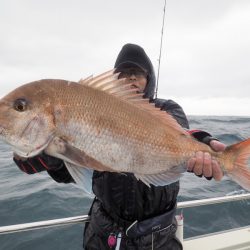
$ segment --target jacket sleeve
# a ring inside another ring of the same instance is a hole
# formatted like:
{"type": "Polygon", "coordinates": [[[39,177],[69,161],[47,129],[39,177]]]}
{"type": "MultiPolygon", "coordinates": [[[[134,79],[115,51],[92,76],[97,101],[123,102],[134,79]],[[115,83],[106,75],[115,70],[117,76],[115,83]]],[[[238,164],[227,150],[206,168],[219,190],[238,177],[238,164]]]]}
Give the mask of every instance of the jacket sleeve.
{"type": "Polygon", "coordinates": [[[187,129],[189,129],[189,124],[186,116],[181,106],[172,100],[158,99],[159,98],[153,100],[153,103],[154,101],[156,107],[161,109],[165,111],[174,117],[179,124],[183,127],[187,129]]]}
{"type": "MultiPolygon", "coordinates": [[[[154,102],[156,107],[161,108],[159,109],[164,110],[173,116],[182,127],[189,129],[189,124],[186,116],[181,106],[172,100],[156,99],[152,101],[154,102]]],[[[210,145],[210,142],[213,140],[219,140],[207,132],[200,130],[189,130],[188,132],[196,139],[201,142],[206,143],[204,144],[210,145]]]]}

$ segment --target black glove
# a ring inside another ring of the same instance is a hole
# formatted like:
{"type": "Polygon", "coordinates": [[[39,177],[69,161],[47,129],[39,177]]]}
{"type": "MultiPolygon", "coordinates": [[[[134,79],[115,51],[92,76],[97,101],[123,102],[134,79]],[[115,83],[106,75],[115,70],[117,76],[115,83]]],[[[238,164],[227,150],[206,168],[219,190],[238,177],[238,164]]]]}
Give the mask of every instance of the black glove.
{"type": "Polygon", "coordinates": [[[70,183],[75,182],[74,180],[68,171],[63,161],[62,160],[48,155],[44,153],[41,153],[40,155],[30,158],[28,158],[24,160],[20,159],[19,157],[14,155],[13,159],[16,164],[19,168],[22,171],[28,174],[33,174],[44,171],[46,170],[51,177],[57,182],[62,183],[70,183]]]}
{"type": "Polygon", "coordinates": [[[210,134],[207,132],[199,130],[189,130],[188,132],[196,139],[201,142],[206,144],[210,146],[210,142],[213,140],[217,140],[218,142],[218,139],[214,137],[210,134]]]}
{"type": "Polygon", "coordinates": [[[13,159],[16,164],[19,168],[20,170],[28,174],[33,174],[47,170],[47,171],[51,170],[55,170],[59,169],[64,166],[64,162],[60,159],[50,156],[44,153],[41,153],[40,155],[30,158],[28,158],[24,160],[18,158],[18,156],[14,156],[13,159]]]}

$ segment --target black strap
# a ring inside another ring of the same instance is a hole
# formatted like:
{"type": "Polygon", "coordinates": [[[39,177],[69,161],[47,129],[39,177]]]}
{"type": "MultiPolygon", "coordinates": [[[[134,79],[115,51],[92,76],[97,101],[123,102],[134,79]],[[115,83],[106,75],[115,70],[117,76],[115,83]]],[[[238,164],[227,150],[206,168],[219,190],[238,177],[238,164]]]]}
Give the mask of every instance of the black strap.
{"type": "Polygon", "coordinates": [[[145,220],[140,222],[136,221],[129,226],[126,231],[126,235],[131,238],[141,237],[141,236],[153,233],[171,226],[174,220],[174,217],[176,213],[176,205],[173,209],[163,214],[145,220]]]}

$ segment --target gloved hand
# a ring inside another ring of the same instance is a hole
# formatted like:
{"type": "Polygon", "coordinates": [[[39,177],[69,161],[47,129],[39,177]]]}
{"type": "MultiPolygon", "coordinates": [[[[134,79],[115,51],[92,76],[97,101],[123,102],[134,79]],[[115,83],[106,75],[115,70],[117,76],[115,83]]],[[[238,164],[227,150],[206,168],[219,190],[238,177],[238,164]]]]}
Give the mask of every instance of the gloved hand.
{"type": "Polygon", "coordinates": [[[61,168],[63,164],[64,165],[63,161],[54,157],[48,155],[44,153],[41,153],[40,155],[30,158],[25,158],[21,157],[14,153],[14,155],[13,159],[16,164],[19,168],[20,170],[28,174],[33,174],[47,170],[47,171],[51,170],[55,170],[61,168]]]}

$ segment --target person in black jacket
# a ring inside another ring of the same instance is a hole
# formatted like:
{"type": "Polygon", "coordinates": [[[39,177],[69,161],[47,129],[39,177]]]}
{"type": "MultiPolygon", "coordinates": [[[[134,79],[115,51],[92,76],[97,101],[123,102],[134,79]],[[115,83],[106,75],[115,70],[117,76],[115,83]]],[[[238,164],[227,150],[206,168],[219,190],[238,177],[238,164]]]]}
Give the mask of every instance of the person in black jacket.
{"type": "MultiPolygon", "coordinates": [[[[175,213],[179,186],[179,181],[165,186],[153,186],[149,187],[142,182],[137,180],[133,174],[127,173],[126,174],[94,171],[92,182],[92,188],[95,195],[91,208],[89,212],[90,218],[90,222],[85,224],[84,237],[84,250],[124,249],[128,250],[141,249],[174,250],[182,249],[181,242],[175,237],[176,227],[175,213]]],[[[135,91],[144,93],[144,98],[148,98],[157,107],[167,112],[173,116],[182,127],[189,129],[188,121],[185,114],[180,106],[172,100],[154,99],[155,83],[155,76],[152,64],[145,52],[140,46],[133,44],[125,44],[120,52],[115,63],[116,72],[120,72],[119,77],[125,77],[134,83],[135,91]]],[[[69,183],[74,181],[62,160],[47,155],[43,153],[38,156],[24,160],[15,155],[14,160],[21,170],[29,174],[46,170],[53,179],[58,182],[69,183]]],[[[187,168],[189,172],[193,172],[200,177],[203,175],[209,179],[214,178],[219,181],[223,175],[217,162],[213,161],[210,155],[197,152],[196,157],[189,160],[187,168]]],[[[209,145],[215,150],[219,151],[224,149],[225,145],[219,142],[209,134],[203,131],[199,131],[195,130],[190,132],[196,139],[209,145]]]]}

